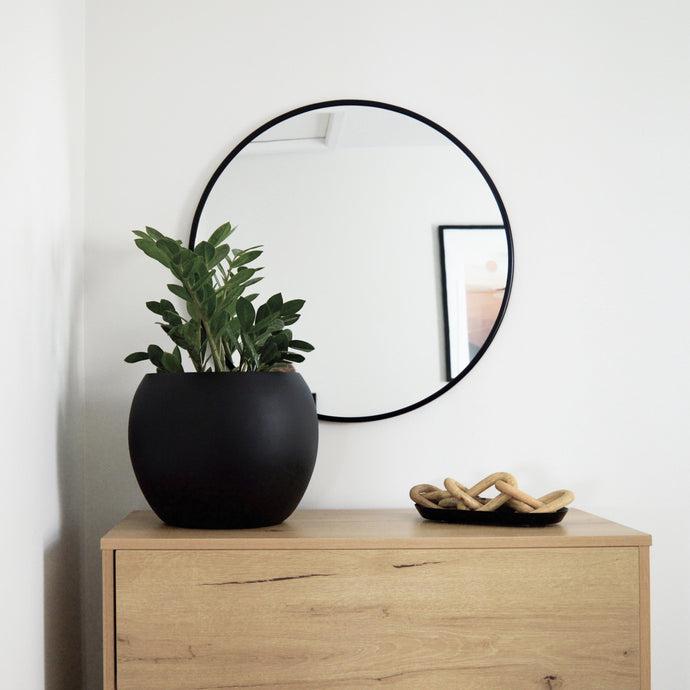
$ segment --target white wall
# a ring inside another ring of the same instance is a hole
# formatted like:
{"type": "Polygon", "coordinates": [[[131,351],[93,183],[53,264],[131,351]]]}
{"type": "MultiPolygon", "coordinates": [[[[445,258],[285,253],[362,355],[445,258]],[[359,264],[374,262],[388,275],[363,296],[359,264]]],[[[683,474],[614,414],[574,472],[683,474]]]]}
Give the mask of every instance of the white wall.
{"type": "Polygon", "coordinates": [[[82,517],[80,385],[84,374],[81,368],[81,252],[83,237],[83,189],[84,7],[78,0],[28,0],[21,3],[4,3],[0,28],[0,88],[3,103],[0,113],[0,212],[3,247],[1,283],[3,401],[0,424],[3,451],[0,466],[2,545],[3,551],[0,584],[3,600],[0,622],[0,688],[59,689],[80,687],[80,526],[82,517]]]}
{"type": "Polygon", "coordinates": [[[527,490],[538,494],[566,486],[576,492],[576,506],[653,533],[652,587],[654,687],[685,687],[690,673],[686,648],[689,637],[687,509],[679,488],[688,480],[687,357],[690,335],[685,306],[690,280],[686,265],[690,244],[685,200],[689,186],[690,48],[686,36],[690,7],[672,0],[655,3],[600,0],[579,3],[433,0],[424,3],[354,0],[347,3],[209,0],[91,0],[87,3],[86,218],[86,583],[88,687],[98,687],[100,620],[99,536],[128,511],[144,506],[129,465],[125,427],[132,394],[146,367],[125,366],[122,357],[159,337],[143,302],[162,296],[161,276],[133,246],[131,231],[149,225],[186,239],[196,203],[208,178],[225,154],[257,125],[294,107],[331,98],[368,98],[403,106],[429,117],[459,137],[483,162],[502,194],[515,235],[516,269],[512,298],[504,323],[490,350],[467,379],[437,401],[413,413],[386,421],[361,425],[323,424],[317,467],[304,507],[408,506],[408,487],[419,482],[440,482],[447,474],[469,483],[499,468],[513,472],[527,490]]]}

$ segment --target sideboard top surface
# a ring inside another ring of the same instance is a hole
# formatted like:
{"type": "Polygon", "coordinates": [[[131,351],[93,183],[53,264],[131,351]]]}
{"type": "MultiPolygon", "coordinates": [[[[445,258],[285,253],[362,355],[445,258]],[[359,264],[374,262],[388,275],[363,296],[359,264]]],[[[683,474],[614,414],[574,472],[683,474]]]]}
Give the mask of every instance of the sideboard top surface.
{"type": "Polygon", "coordinates": [[[202,530],[178,528],[165,525],[150,511],[134,511],[101,538],[102,550],[173,549],[349,549],[503,548],[649,546],[652,536],[571,507],[561,523],[542,527],[496,527],[440,523],[423,519],[414,509],[405,509],[337,510],[298,510],[282,524],[263,528],[240,530],[202,530]]]}

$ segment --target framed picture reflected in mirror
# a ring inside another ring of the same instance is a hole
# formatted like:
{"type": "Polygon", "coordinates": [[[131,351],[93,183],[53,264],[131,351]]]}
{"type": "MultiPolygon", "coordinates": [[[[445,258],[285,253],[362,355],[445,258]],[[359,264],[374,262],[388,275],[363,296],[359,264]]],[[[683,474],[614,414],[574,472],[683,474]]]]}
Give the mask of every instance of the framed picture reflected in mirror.
{"type": "Polygon", "coordinates": [[[449,382],[466,368],[475,357],[488,345],[502,314],[509,274],[509,254],[504,225],[439,225],[439,238],[444,319],[446,363],[446,377],[449,382]]]}

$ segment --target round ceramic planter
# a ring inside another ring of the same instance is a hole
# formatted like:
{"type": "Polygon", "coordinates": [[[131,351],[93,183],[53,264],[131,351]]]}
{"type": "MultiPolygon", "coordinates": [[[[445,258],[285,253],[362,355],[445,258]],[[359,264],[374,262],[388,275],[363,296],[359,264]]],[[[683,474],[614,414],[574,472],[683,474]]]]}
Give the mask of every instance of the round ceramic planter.
{"type": "Polygon", "coordinates": [[[129,449],[135,475],[146,500],[161,520],[177,527],[228,529],[258,527],[281,523],[294,511],[306,490],[314,468],[318,443],[318,419],[311,392],[299,373],[214,373],[146,374],[134,395],[129,418],[129,449]]]}

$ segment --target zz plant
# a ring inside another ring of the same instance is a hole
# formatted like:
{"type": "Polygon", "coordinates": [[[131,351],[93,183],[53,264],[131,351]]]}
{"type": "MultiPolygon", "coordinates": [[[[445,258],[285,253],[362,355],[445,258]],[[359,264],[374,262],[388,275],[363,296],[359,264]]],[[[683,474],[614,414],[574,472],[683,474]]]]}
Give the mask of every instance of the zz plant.
{"type": "Polygon", "coordinates": [[[143,252],[169,269],[176,282],[167,285],[170,292],[184,302],[187,316],[181,314],[169,299],[146,302],[147,308],[162,319],[158,324],[174,343],[173,351],[167,352],[157,345],[150,345],[145,352],[135,352],[124,358],[129,364],[150,359],[160,373],[178,373],[183,371],[182,350],[186,351],[197,372],[260,371],[283,371],[292,369],[292,362],[302,362],[305,356],[296,351],[307,352],[313,350],[313,345],[294,338],[288,327],[297,321],[305,300],[298,299],[285,301],[280,293],[274,295],[256,309],[253,303],[258,294],[244,294],[247,288],[261,280],[256,274],[262,269],[249,266],[263,253],[259,246],[243,250],[231,249],[225,241],[235,229],[226,222],[216,230],[207,241],[200,242],[192,250],[182,246],[182,242],[165,236],[153,228],[147,227],[145,231],[134,231],[136,244],[143,252]]]}

